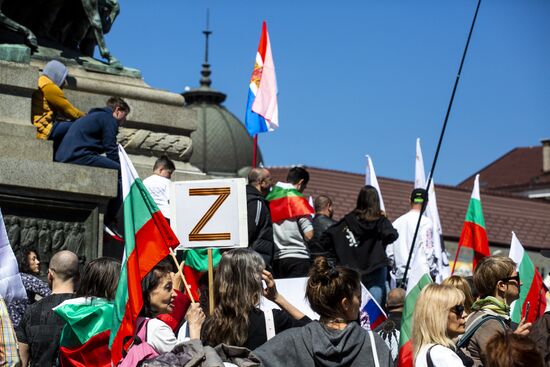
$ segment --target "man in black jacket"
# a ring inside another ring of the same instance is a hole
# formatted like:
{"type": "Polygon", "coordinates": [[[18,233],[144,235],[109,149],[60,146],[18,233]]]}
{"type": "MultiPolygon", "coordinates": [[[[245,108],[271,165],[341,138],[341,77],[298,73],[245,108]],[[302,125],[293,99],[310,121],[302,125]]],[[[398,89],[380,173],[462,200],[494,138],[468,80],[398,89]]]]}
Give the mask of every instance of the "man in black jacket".
{"type": "Polygon", "coordinates": [[[274,246],[272,222],[268,203],[265,198],[270,189],[273,184],[270,172],[264,168],[252,168],[248,176],[248,184],[246,188],[247,195],[248,231],[249,247],[253,249],[261,255],[267,266],[270,270],[273,259],[274,246]]]}
{"type": "Polygon", "coordinates": [[[331,226],[337,222],[332,219],[333,214],[332,201],[328,196],[324,195],[319,195],[314,201],[315,216],[313,220],[313,225],[314,235],[312,240],[310,244],[310,250],[313,256],[323,253],[319,246],[319,241],[323,233],[331,226]]]}

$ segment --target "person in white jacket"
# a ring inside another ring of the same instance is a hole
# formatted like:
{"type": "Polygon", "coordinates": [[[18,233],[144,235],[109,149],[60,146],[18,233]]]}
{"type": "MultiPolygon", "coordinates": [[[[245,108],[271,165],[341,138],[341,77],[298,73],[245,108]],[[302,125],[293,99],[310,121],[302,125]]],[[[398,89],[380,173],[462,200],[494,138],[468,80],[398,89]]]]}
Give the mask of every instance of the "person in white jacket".
{"type": "Polygon", "coordinates": [[[460,290],[451,286],[432,283],[422,290],[417,300],[414,310],[412,324],[412,339],[415,363],[415,367],[427,367],[436,366],[457,367],[472,366],[474,361],[455,348],[453,340],[465,332],[466,314],[464,310],[465,295],[460,290]]]}
{"type": "MultiPolygon", "coordinates": [[[[412,191],[410,203],[411,207],[410,211],[403,215],[393,222],[393,226],[398,232],[399,236],[397,240],[386,247],[386,255],[390,261],[390,265],[392,269],[392,277],[397,280],[397,285],[399,285],[404,275],[407,262],[415,231],[422,206],[427,204],[428,198],[428,194],[426,190],[417,188],[412,191]]],[[[417,251],[424,251],[432,277],[435,277],[437,270],[437,259],[435,255],[433,239],[433,223],[427,216],[423,215],[421,221],[417,237],[415,242],[413,256],[411,260],[411,265],[417,251]]]]}

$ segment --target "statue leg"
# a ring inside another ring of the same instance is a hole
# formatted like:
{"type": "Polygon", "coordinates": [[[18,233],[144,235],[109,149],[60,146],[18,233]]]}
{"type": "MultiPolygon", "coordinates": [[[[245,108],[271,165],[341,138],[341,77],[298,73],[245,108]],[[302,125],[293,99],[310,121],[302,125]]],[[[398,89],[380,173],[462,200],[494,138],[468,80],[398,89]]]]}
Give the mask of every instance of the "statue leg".
{"type": "Polygon", "coordinates": [[[98,0],[82,0],[83,7],[91,26],[96,38],[97,44],[99,48],[100,54],[103,58],[107,59],[110,65],[118,68],[122,68],[122,66],[118,60],[110,54],[105,41],[102,29],[102,24],[98,9],[98,0]]]}
{"type": "MultiPolygon", "coordinates": [[[[31,30],[10,19],[4,14],[0,10],[0,26],[4,26],[6,28],[15,32],[21,33],[25,35],[26,39],[25,43],[35,52],[38,48],[38,43],[36,37],[31,30]]],[[[0,4],[1,7],[1,1],[0,4]]]]}

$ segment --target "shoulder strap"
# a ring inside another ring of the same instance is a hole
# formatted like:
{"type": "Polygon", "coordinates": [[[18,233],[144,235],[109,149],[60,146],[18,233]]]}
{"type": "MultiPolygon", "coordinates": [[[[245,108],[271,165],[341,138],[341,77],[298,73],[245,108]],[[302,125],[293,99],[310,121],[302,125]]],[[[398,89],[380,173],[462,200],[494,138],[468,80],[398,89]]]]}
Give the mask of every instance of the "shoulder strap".
{"type": "Polygon", "coordinates": [[[373,332],[372,330],[369,330],[368,333],[370,340],[371,344],[372,354],[374,362],[374,366],[376,367],[380,367],[376,344],[373,332]]]}
{"type": "Polygon", "coordinates": [[[493,320],[497,321],[502,327],[505,332],[507,328],[502,318],[494,315],[485,315],[480,317],[471,325],[467,329],[463,335],[456,344],[457,348],[461,348],[465,346],[469,341],[475,333],[486,321],[493,320]]]}
{"type": "Polygon", "coordinates": [[[265,323],[267,340],[269,340],[275,336],[275,327],[274,320],[273,311],[272,309],[270,310],[263,310],[265,318],[265,323]]]}
{"type": "Polygon", "coordinates": [[[435,367],[430,353],[432,349],[433,348],[437,345],[435,344],[428,349],[428,350],[426,354],[427,362],[427,367],[435,367]]]}
{"type": "Polygon", "coordinates": [[[147,325],[150,319],[148,318],[144,318],[144,319],[138,326],[137,332],[136,333],[136,337],[134,342],[135,344],[139,344],[142,342],[147,341],[147,325]]]}

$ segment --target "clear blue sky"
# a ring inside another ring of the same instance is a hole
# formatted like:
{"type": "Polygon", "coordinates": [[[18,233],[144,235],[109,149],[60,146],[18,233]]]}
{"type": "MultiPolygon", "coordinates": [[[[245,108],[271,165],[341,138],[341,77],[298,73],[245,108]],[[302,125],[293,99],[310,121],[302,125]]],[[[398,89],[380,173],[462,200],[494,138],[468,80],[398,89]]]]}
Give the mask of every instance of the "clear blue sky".
{"type": "MultiPolygon", "coordinates": [[[[414,179],[415,138],[421,137],[426,169],[430,167],[467,35],[477,2],[461,0],[339,1],[179,1],[174,0],[158,2],[121,0],[121,14],[107,38],[110,49],[126,66],[138,68],[149,85],[179,93],[187,86],[197,87],[204,53],[205,12],[210,7],[212,87],[227,94],[226,107],[243,121],[248,86],[260,35],[262,19],[267,21],[278,79],[280,128],[276,132],[259,136],[266,165],[286,165],[297,164],[364,173],[365,154],[371,154],[378,175],[407,180],[414,179]]],[[[455,184],[515,147],[540,145],[540,139],[550,136],[550,0],[484,0],[482,4],[453,108],[435,176],[437,183],[455,184]]]]}

